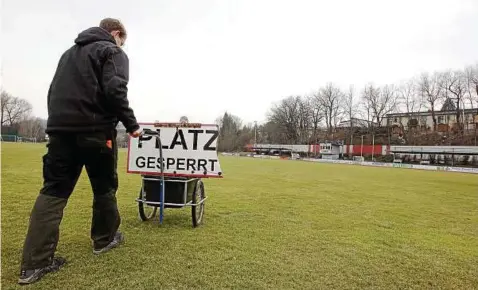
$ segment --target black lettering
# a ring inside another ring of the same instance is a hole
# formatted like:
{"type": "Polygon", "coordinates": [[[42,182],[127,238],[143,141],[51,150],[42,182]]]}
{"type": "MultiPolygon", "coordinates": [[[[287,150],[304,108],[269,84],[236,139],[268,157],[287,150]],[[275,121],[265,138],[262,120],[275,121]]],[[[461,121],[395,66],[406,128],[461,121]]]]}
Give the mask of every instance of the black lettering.
{"type": "Polygon", "coordinates": [[[136,160],[136,166],[140,168],[144,168],[145,164],[145,158],[140,156],[140,158],[139,156],[136,160]],[[139,162],[140,160],[141,162],[141,163],[139,162]]]}
{"type": "Polygon", "coordinates": [[[215,151],[216,149],[216,147],[211,147],[211,144],[215,141],[219,134],[220,133],[216,130],[206,130],[206,133],[209,134],[213,134],[207,143],[205,144],[203,149],[206,151],[215,151]]]}
{"type": "Polygon", "coordinates": [[[142,144],[143,142],[151,140],[152,136],[150,136],[140,135],[138,139],[138,148],[142,148],[142,144]]]}
{"type": "MultiPolygon", "coordinates": [[[[159,139],[155,137],[156,142],[155,143],[155,148],[158,149],[159,149],[160,141],[159,139]]],[[[162,149],[169,149],[168,145],[162,145],[162,147],[161,145],[162,149]]],[[[156,129],[156,130],[158,133],[158,138],[160,135],[160,129],[156,129]]]]}
{"type": "Polygon", "coordinates": [[[185,170],[184,165],[185,167],[185,159],[183,158],[179,158],[176,160],[177,166],[176,165],[177,169],[178,170],[185,170]]]}
{"type": "Polygon", "coordinates": [[[208,160],[211,164],[211,171],[214,171],[215,166],[215,162],[216,164],[217,160],[212,160],[210,159],[208,160]]]}
{"type": "Polygon", "coordinates": [[[187,169],[185,170],[190,171],[190,169],[191,167],[193,171],[196,171],[195,165],[196,161],[195,159],[187,159],[187,169]]]}
{"type": "Polygon", "coordinates": [[[188,133],[192,133],[194,134],[193,141],[193,150],[197,150],[197,145],[198,135],[199,133],[203,133],[205,131],[203,130],[188,130],[188,133]]]}
{"type": "Polygon", "coordinates": [[[154,161],[155,157],[148,157],[147,164],[147,168],[153,169],[154,167],[155,159],[154,161]]]}
{"type": "Polygon", "coordinates": [[[173,158],[167,158],[167,168],[169,171],[171,165],[172,167],[175,163],[175,159],[173,158]]]}
{"type": "MultiPolygon", "coordinates": [[[[157,167],[157,169],[161,169],[161,160],[158,156],[157,161],[156,169],[157,167]]],[[[163,170],[165,165],[164,162],[164,157],[162,162],[163,170]]]]}
{"type": "Polygon", "coordinates": [[[207,165],[207,160],[203,159],[199,159],[198,162],[198,170],[201,170],[201,166],[205,172],[206,170],[207,172],[206,163],[207,165]]]}
{"type": "Polygon", "coordinates": [[[175,136],[174,136],[171,144],[170,149],[175,149],[173,148],[177,145],[182,145],[182,147],[184,150],[188,150],[187,148],[187,144],[186,144],[183,132],[181,129],[178,129],[176,132],[175,136]],[[180,139],[180,141],[178,141],[178,136],[180,139]]]}

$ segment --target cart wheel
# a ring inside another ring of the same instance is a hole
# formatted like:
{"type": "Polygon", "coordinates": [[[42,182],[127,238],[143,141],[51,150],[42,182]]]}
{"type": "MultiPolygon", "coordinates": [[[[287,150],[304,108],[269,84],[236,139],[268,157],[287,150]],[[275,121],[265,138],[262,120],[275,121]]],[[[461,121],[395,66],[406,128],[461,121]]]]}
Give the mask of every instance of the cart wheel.
{"type": "MultiPolygon", "coordinates": [[[[158,208],[155,206],[151,206],[146,204],[142,202],[138,202],[139,213],[140,217],[143,221],[146,221],[151,219],[154,218],[157,212],[158,208]]],[[[140,188],[139,196],[140,200],[142,197],[142,191],[140,188]]]]}
{"type": "MultiPolygon", "coordinates": [[[[193,227],[196,227],[202,223],[204,212],[205,202],[203,201],[200,205],[196,206],[192,206],[192,217],[193,227]]],[[[193,204],[196,204],[202,201],[205,197],[205,192],[203,183],[200,179],[197,183],[193,194],[192,201],[193,204]]]]}

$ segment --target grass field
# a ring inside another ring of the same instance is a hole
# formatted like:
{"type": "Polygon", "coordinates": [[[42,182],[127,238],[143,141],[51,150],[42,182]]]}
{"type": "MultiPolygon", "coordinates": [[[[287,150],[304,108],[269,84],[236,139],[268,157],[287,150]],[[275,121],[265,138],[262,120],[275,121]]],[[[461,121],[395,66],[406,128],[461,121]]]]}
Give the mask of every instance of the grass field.
{"type": "MultiPolygon", "coordinates": [[[[47,276],[29,289],[221,289],[225,288],[248,289],[341,289],[364,288],[397,289],[478,289],[478,178],[474,175],[389,168],[368,168],[348,165],[318,164],[296,161],[262,160],[229,157],[220,159],[226,178],[205,180],[208,196],[204,225],[192,229],[190,209],[167,209],[162,227],[156,221],[144,223],[139,220],[135,201],[140,185],[140,176],[125,174],[125,156],[123,151],[120,162],[120,185],[118,200],[123,221],[121,227],[127,242],[121,247],[100,257],[93,256],[89,237],[92,197],[90,186],[84,173],[69,202],[61,226],[59,253],[68,259],[68,265],[59,272],[47,276]]],[[[41,184],[41,157],[45,150],[44,145],[24,145],[2,143],[2,222],[2,289],[16,289],[22,247],[30,211],[41,184]]]]}

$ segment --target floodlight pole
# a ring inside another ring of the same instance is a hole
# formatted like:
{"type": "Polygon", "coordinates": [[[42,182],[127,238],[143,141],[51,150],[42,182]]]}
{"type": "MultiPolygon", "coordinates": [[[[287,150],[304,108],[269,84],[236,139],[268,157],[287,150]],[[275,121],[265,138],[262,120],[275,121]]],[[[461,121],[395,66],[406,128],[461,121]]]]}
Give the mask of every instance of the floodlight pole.
{"type": "Polygon", "coordinates": [[[361,160],[363,157],[363,139],[364,135],[361,135],[361,160]]]}
{"type": "Polygon", "coordinates": [[[372,163],[374,160],[374,134],[372,134],[372,163]]]}
{"type": "Polygon", "coordinates": [[[254,121],[255,125],[254,130],[254,142],[256,146],[257,143],[257,121],[254,121]]]}

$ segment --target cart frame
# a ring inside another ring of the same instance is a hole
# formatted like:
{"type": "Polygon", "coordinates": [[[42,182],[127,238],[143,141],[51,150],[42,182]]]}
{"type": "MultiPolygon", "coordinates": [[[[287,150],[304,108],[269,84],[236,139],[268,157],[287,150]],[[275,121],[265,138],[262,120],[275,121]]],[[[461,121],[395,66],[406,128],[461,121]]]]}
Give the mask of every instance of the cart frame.
{"type": "MultiPolygon", "coordinates": [[[[141,175],[142,179],[140,193],[137,199],[140,218],[144,221],[154,218],[159,206],[159,224],[163,223],[165,208],[182,208],[187,206],[191,206],[192,221],[193,227],[199,226],[203,221],[205,202],[207,198],[204,188],[204,184],[200,178],[174,177],[165,177],[164,172],[163,163],[160,163],[160,175],[141,175]],[[146,215],[145,206],[153,207],[152,213],[146,215]],[[167,191],[168,183],[174,190],[167,191]],[[174,187],[173,184],[179,184],[179,186],[174,187]],[[158,182],[160,186],[155,186],[158,182]],[[167,202],[173,200],[177,202],[167,202]]],[[[161,139],[158,133],[151,130],[147,129],[143,131],[143,135],[155,136],[159,146],[159,156],[161,160],[163,159],[161,139]]]]}

